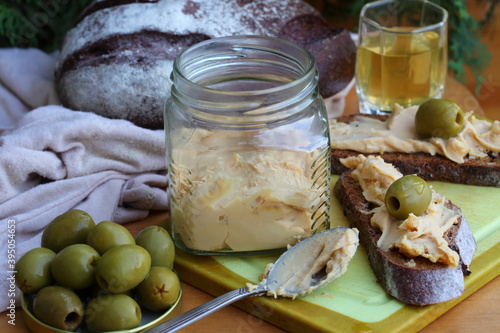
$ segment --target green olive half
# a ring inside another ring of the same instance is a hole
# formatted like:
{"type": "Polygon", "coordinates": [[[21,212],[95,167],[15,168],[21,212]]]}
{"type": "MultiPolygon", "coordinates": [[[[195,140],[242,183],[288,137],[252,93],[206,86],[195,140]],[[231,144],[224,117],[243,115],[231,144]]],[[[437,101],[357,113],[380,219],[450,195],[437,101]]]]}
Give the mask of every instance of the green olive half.
{"type": "Polygon", "coordinates": [[[415,127],[418,135],[424,138],[436,137],[443,138],[450,138],[455,136],[460,132],[463,127],[465,119],[463,110],[454,102],[446,99],[430,99],[430,100],[420,105],[415,117],[415,127]]]}
{"type": "Polygon", "coordinates": [[[398,179],[391,184],[388,189],[385,196],[385,204],[389,213],[397,219],[406,219],[411,212],[416,216],[422,215],[427,209],[432,199],[432,191],[426,182],[421,178],[415,175],[407,175],[398,179]]]}

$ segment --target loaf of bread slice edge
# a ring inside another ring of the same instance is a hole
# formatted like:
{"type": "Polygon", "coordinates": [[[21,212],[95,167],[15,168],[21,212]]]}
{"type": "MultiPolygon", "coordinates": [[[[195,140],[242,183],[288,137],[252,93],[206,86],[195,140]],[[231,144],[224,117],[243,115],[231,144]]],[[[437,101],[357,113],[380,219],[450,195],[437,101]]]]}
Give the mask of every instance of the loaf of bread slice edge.
{"type": "MultiPolygon", "coordinates": [[[[500,154],[491,153],[488,157],[482,158],[466,158],[465,163],[457,163],[443,156],[437,155],[431,155],[427,153],[410,153],[384,152],[386,153],[376,154],[371,153],[368,155],[380,156],[388,163],[393,165],[404,174],[415,174],[426,180],[431,180],[470,185],[500,187],[500,154]]],[[[348,169],[339,161],[341,159],[357,155],[364,152],[359,152],[351,150],[337,149],[332,148],[331,155],[332,174],[340,174],[348,169]]],[[[350,123],[358,116],[375,118],[381,120],[386,120],[388,116],[380,115],[349,114],[335,119],[339,122],[350,123]]]]}
{"type": "Polygon", "coordinates": [[[460,261],[457,268],[440,263],[433,263],[424,257],[409,258],[400,253],[397,249],[383,251],[377,246],[377,242],[381,235],[380,229],[372,226],[371,221],[373,206],[364,198],[362,189],[357,180],[351,176],[352,171],[348,170],[341,175],[334,186],[334,192],[342,207],[345,215],[349,221],[351,227],[357,228],[360,232],[359,236],[360,242],[367,252],[370,264],[381,286],[392,296],[404,303],[422,306],[446,301],[462,296],[464,289],[464,276],[470,275],[469,266],[476,248],[476,243],[472,232],[459,207],[447,199],[446,206],[460,213],[458,223],[451,227],[444,236],[451,249],[459,253],[460,261]]]}

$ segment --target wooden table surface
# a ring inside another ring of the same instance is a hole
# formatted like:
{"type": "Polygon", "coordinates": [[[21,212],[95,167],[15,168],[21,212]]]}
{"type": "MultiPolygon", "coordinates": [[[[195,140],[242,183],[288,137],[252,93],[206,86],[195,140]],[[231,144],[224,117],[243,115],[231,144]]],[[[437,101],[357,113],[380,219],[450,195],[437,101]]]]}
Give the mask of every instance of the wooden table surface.
{"type": "MultiPolygon", "coordinates": [[[[500,277],[497,277],[433,322],[420,332],[422,333],[441,332],[490,332],[497,331],[500,326],[500,277]]],[[[228,306],[180,331],[186,333],[196,332],[211,333],[235,332],[248,333],[258,332],[263,333],[285,332],[277,327],[247,313],[233,306],[228,306]]],[[[500,119],[500,109],[483,110],[478,102],[472,96],[465,87],[449,78],[446,96],[468,106],[474,105],[492,119],[500,119]]],[[[208,301],[214,297],[198,289],[183,282],[182,286],[184,292],[181,304],[181,313],[208,301]]],[[[16,326],[8,325],[6,313],[2,313],[0,320],[0,332],[25,333],[29,332],[22,320],[21,309],[16,310],[16,326]]],[[[127,228],[135,235],[139,231],[149,225],[157,224],[166,218],[166,213],[160,214],[156,213],[145,220],[127,224],[127,228]]],[[[353,89],[346,98],[346,113],[357,112],[357,98],[353,89]]]]}

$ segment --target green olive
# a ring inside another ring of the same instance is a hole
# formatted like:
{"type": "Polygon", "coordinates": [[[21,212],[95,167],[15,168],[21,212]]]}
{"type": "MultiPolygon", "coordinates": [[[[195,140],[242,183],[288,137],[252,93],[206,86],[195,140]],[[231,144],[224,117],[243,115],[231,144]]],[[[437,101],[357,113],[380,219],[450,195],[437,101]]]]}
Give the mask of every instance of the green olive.
{"type": "Polygon", "coordinates": [[[152,266],[147,277],[136,287],[135,292],[139,304],[152,311],[159,311],[167,309],[174,304],[178,297],[180,292],[180,282],[176,274],[171,270],[166,267],[160,266],[152,266]]]}
{"type": "Polygon", "coordinates": [[[119,245],[130,244],[135,244],[135,240],[129,231],[123,226],[114,222],[108,221],[102,221],[96,225],[88,235],[87,240],[87,244],[88,244],[98,251],[99,254],[102,255],[107,251],[112,248],[119,245]]]}
{"type": "Polygon", "coordinates": [[[88,234],[95,225],[95,223],[89,214],[81,210],[72,209],[60,215],[50,222],[45,229],[42,234],[41,246],[48,248],[57,253],[64,248],[70,245],[80,243],[85,243],[88,234]]]}
{"type": "Polygon", "coordinates": [[[16,283],[20,290],[25,293],[35,293],[40,290],[40,289],[53,283],[53,280],[50,269],[51,263],[56,254],[53,250],[41,247],[39,248],[35,248],[25,253],[18,261],[15,266],[16,274],[16,283]]]}
{"type": "Polygon", "coordinates": [[[124,294],[103,294],[90,301],[85,310],[85,322],[90,332],[103,332],[132,329],[139,326],[142,316],[140,307],[134,299],[124,294]]]}
{"type": "Polygon", "coordinates": [[[89,287],[95,283],[95,277],[94,268],[100,257],[97,251],[87,244],[73,244],[61,250],[55,257],[52,262],[51,268],[52,276],[57,283],[68,288],[75,289],[81,289],[89,287]]]}
{"type": "Polygon", "coordinates": [[[151,266],[151,258],[148,252],[143,248],[134,244],[127,244],[113,247],[102,255],[95,268],[96,279],[100,287],[104,290],[113,293],[122,293],[136,287],[147,275],[151,266]]]}
{"type": "Polygon", "coordinates": [[[83,320],[84,312],[84,307],[78,296],[72,291],[66,288],[59,286],[47,286],[39,291],[36,295],[33,301],[33,314],[41,321],[51,326],[62,330],[73,331],[80,325],[83,320]]]}
{"type": "Polygon", "coordinates": [[[147,250],[151,256],[152,261],[151,266],[163,266],[172,269],[174,264],[175,252],[175,246],[169,234],[164,228],[157,226],[149,226],[144,229],[137,235],[135,240],[137,245],[141,246],[147,250]]]}
{"type": "Polygon", "coordinates": [[[388,189],[385,196],[385,204],[389,213],[397,219],[405,219],[412,213],[417,216],[418,216],[424,213],[428,207],[432,199],[432,191],[426,182],[421,178],[415,175],[408,175],[398,179],[391,184],[388,189]]]}
{"type": "Polygon", "coordinates": [[[425,138],[435,137],[444,138],[450,138],[456,136],[462,129],[465,121],[464,112],[455,102],[444,99],[430,99],[430,100],[420,105],[415,117],[415,126],[417,134],[425,138]]]}

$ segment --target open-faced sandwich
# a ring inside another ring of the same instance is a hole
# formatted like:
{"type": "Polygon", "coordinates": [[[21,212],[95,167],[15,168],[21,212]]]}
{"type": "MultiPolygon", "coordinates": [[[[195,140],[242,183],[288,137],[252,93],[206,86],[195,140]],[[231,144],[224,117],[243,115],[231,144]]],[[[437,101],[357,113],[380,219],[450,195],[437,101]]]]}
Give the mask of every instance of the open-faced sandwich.
{"type": "Polygon", "coordinates": [[[379,156],[358,155],[339,160],[348,170],[341,175],[334,187],[334,191],[351,226],[359,230],[360,243],[365,247],[370,263],[378,281],[389,294],[407,304],[424,305],[442,302],[461,296],[464,289],[464,276],[470,275],[469,266],[476,248],[476,243],[471,230],[460,208],[434,190],[420,177],[413,175],[404,175],[392,165],[386,162],[379,156]]]}
{"type": "Polygon", "coordinates": [[[359,114],[347,115],[331,120],[330,125],[332,152],[332,173],[340,174],[347,169],[339,160],[351,156],[355,156],[361,153],[381,156],[385,161],[394,165],[404,174],[416,174],[426,180],[435,180],[472,185],[500,187],[500,121],[491,121],[477,116],[472,112],[465,112],[451,100],[433,99],[423,104],[404,109],[397,106],[389,116],[359,114]]]}

